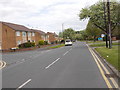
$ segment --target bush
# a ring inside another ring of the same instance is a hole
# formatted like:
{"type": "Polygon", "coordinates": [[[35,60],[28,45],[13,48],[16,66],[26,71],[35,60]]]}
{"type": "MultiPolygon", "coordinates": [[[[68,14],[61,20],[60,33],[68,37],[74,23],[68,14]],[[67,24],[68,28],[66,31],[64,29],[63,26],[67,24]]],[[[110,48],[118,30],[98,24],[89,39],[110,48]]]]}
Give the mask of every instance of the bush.
{"type": "Polygon", "coordinates": [[[44,45],[44,40],[40,40],[38,43],[38,45],[44,45]]]}
{"type": "Polygon", "coordinates": [[[35,47],[35,43],[31,42],[25,42],[27,43],[23,43],[18,46],[20,48],[24,48],[35,47]]]}
{"type": "Polygon", "coordinates": [[[48,41],[44,41],[44,45],[48,45],[48,41]]]}
{"type": "Polygon", "coordinates": [[[58,41],[56,39],[55,43],[58,44],[58,41]]]}

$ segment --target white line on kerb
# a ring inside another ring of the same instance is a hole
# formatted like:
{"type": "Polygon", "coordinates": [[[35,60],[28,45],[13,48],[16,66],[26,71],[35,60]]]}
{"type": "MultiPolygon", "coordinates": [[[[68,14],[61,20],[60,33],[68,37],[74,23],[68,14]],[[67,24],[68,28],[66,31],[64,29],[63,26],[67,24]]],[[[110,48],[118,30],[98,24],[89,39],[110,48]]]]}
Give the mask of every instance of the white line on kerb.
{"type": "Polygon", "coordinates": [[[59,58],[57,59],[49,65],[46,67],[44,68],[47,69],[59,60],[61,59],[59,58]]]}
{"type": "Polygon", "coordinates": [[[18,90],[23,87],[33,79],[30,79],[28,80],[16,89],[17,90],[18,90]]]}

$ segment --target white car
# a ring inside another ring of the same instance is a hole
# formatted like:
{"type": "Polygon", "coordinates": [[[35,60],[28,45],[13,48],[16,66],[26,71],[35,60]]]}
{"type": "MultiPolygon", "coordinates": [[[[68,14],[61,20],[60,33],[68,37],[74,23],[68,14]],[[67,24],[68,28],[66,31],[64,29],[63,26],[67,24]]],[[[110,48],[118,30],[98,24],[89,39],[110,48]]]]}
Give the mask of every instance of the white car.
{"type": "Polygon", "coordinates": [[[72,41],[70,39],[66,39],[68,40],[65,40],[65,46],[72,46],[72,41]]]}

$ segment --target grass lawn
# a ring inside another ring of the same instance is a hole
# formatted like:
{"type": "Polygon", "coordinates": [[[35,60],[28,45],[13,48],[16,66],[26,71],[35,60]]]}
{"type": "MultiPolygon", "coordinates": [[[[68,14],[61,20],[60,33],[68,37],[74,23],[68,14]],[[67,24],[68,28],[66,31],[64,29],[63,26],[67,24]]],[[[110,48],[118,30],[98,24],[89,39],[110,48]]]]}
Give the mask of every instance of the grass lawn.
{"type": "Polygon", "coordinates": [[[105,43],[105,41],[95,41],[97,42],[91,41],[85,41],[90,44],[94,43],[92,44],[97,43],[105,43]]]}
{"type": "Polygon", "coordinates": [[[102,57],[103,57],[112,65],[117,69],[120,71],[120,59],[118,59],[119,51],[118,53],[118,48],[120,48],[120,46],[113,46],[112,49],[109,49],[104,47],[96,48],[97,52],[99,52],[102,57]]]}
{"type": "MultiPolygon", "coordinates": [[[[106,46],[106,43],[102,43],[94,44],[94,43],[89,46],[93,47],[97,47],[106,46]]],[[[112,43],[112,45],[120,45],[120,43],[116,42],[112,43]]]]}
{"type": "Polygon", "coordinates": [[[60,45],[49,47],[47,48],[51,49],[58,48],[65,46],[65,44],[60,44],[60,45]]]}

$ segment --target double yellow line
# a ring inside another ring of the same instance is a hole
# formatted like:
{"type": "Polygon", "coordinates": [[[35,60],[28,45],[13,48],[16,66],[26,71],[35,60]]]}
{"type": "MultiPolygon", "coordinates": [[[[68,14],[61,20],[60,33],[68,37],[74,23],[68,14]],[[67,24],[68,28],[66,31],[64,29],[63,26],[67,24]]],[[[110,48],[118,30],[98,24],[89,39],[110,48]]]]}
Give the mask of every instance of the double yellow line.
{"type": "Polygon", "coordinates": [[[0,59],[0,69],[4,68],[6,66],[6,62],[5,61],[1,61],[0,59]]]}
{"type": "MultiPolygon", "coordinates": [[[[100,72],[108,87],[108,88],[113,88],[107,77],[105,76],[105,73],[107,74],[110,74],[110,73],[107,69],[103,64],[100,59],[98,58],[98,56],[95,54],[95,52],[87,45],[88,48],[91,53],[100,71],[100,72]],[[102,68],[104,68],[102,69],[102,68]],[[104,69],[104,71],[103,70],[104,69]],[[105,73],[104,72],[105,71],[105,73]]],[[[118,83],[114,79],[114,78],[110,78],[111,81],[115,87],[115,88],[119,88],[118,83]]]]}

